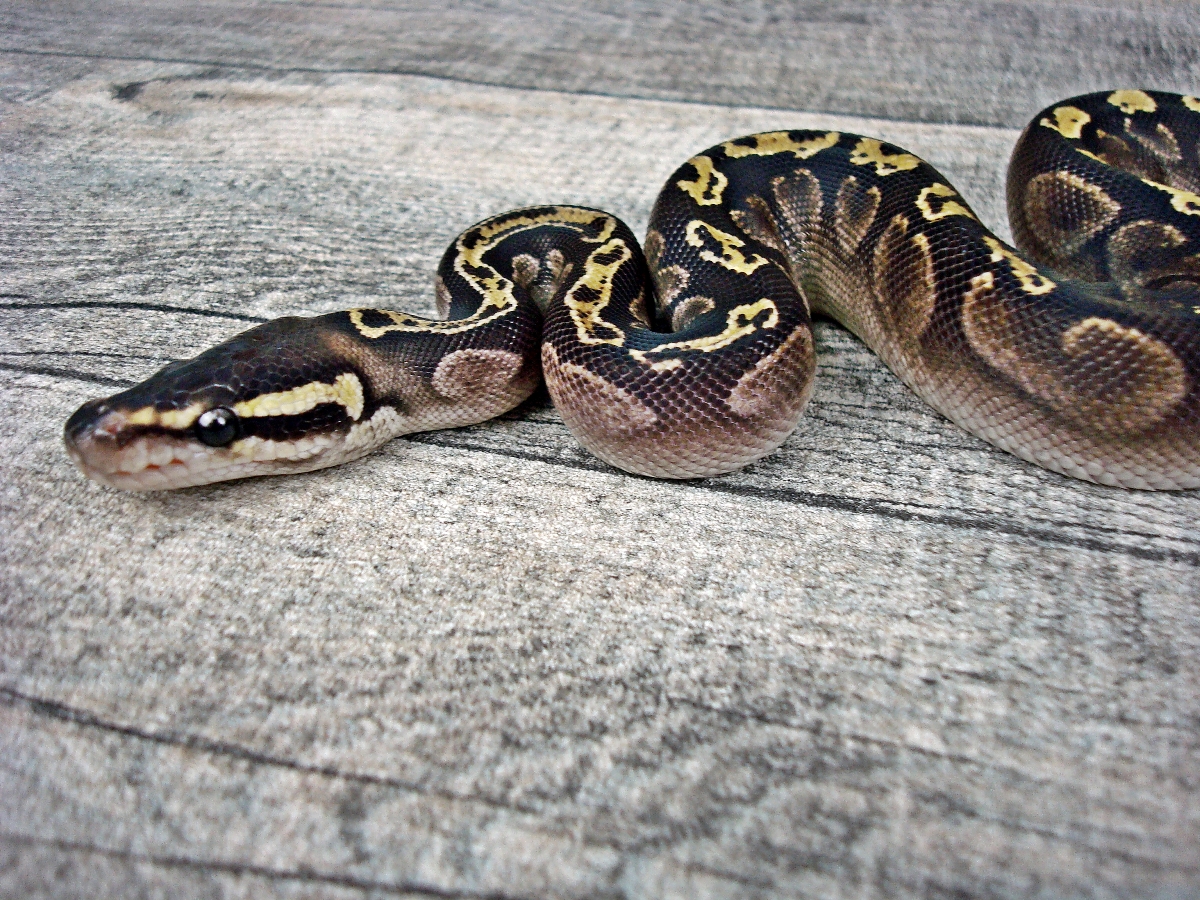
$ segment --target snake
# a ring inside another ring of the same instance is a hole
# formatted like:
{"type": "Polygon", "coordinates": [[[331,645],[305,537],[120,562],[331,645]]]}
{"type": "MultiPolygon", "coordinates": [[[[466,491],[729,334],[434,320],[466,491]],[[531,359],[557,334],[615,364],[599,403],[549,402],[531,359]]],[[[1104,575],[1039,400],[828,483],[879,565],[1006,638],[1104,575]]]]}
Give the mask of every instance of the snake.
{"type": "Polygon", "coordinates": [[[497,214],[465,230],[445,252],[434,279],[438,319],[382,308],[358,308],[312,317],[283,317],[243,332],[118,394],[84,403],[64,425],[66,450],[85,475],[106,485],[131,490],[174,489],[251,476],[304,472],[361,458],[401,434],[474,425],[513,409],[544,383],[566,426],[587,451],[627,473],[666,479],[704,478],[732,472],[772,454],[795,428],[814,389],[814,316],[831,317],[851,331],[930,407],[971,434],[1044,469],[1096,483],[1134,489],[1191,489],[1200,484],[1200,98],[1146,90],[1116,90],[1075,97],[1043,109],[1021,133],[1010,160],[1006,199],[1015,248],[989,231],[959,192],[928,162],[884,140],[834,130],[771,131],[727,140],[685,161],[665,184],[652,210],[644,244],[613,214],[581,206],[534,206],[497,214]]]}

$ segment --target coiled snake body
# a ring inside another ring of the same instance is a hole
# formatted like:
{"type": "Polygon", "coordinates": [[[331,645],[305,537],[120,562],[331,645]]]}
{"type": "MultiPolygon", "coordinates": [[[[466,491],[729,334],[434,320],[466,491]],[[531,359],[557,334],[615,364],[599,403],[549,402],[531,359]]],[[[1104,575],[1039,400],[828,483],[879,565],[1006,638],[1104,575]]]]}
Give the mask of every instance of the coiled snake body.
{"type": "Polygon", "coordinates": [[[311,318],[284,318],[250,330],[115,396],[86,404],[66,423],[66,447],[87,475],[112,486],[133,489],[174,488],[254,475],[304,471],[359,458],[398,434],[478,423],[513,407],[533,391],[542,375],[567,425],[586,448],[620,469],[657,477],[690,478],[729,472],[770,454],[795,427],[813,388],[812,314],[832,315],[867,343],[920,397],[961,427],[1035,464],[1082,479],[1134,488],[1174,489],[1200,487],[1200,99],[1153,92],[1118,91],[1075,98],[1046,109],[1025,130],[1012,157],[1008,198],[1012,230],[1024,254],[992,236],[953,187],[930,165],[885,141],[837,132],[781,130],[727,141],[687,161],[667,182],[653,210],[644,253],[625,224],[605,212],[577,207],[537,207],[506,212],[471,227],[447,251],[437,275],[438,322],[391,310],[357,309],[311,318]]]}

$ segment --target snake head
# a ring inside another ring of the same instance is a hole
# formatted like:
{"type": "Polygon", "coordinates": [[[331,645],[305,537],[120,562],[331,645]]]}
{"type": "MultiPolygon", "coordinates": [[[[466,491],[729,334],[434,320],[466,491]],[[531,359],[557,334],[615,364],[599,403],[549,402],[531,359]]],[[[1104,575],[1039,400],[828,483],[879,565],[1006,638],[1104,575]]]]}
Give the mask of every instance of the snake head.
{"type": "Polygon", "coordinates": [[[88,477],[110,486],[134,490],[173,489],[250,476],[305,471],[343,462],[367,452],[378,444],[355,432],[365,406],[363,382],[332,349],[317,319],[285,318],[254,328],[187,361],[170,364],[140,384],[107,398],[87,402],[65,424],[64,439],[69,455],[88,477]]]}

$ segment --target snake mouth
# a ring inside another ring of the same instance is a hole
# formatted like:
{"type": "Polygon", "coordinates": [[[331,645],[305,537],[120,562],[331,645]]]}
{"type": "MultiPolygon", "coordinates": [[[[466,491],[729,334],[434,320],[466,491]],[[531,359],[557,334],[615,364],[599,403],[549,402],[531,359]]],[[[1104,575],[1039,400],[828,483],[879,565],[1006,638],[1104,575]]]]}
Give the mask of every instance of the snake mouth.
{"type": "Polygon", "coordinates": [[[174,488],[197,483],[197,464],[204,454],[198,452],[192,441],[163,432],[148,432],[131,424],[127,412],[109,406],[108,401],[96,400],[83,405],[68,421],[64,429],[64,442],[69,456],[86,476],[103,484],[127,490],[150,490],[174,488]]]}

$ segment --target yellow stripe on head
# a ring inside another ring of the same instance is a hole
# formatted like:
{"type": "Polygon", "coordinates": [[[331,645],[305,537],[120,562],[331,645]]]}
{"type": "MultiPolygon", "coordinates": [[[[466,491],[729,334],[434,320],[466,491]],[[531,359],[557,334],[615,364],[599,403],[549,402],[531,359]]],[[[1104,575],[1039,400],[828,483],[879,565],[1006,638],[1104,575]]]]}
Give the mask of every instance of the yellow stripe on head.
{"type": "Polygon", "coordinates": [[[235,405],[232,410],[240,417],[251,418],[271,416],[291,416],[303,414],[324,403],[338,403],[345,407],[350,418],[355,421],[361,416],[364,404],[364,394],[361,382],[354,373],[345,373],[338,376],[332,384],[314,382],[285,391],[262,395],[235,405]]]}
{"type": "Polygon", "coordinates": [[[127,425],[142,426],[159,426],[176,430],[185,430],[195,423],[196,419],[207,409],[207,405],[200,403],[194,403],[183,409],[159,411],[153,406],[144,407],[128,414],[126,421],[127,425]]]}

